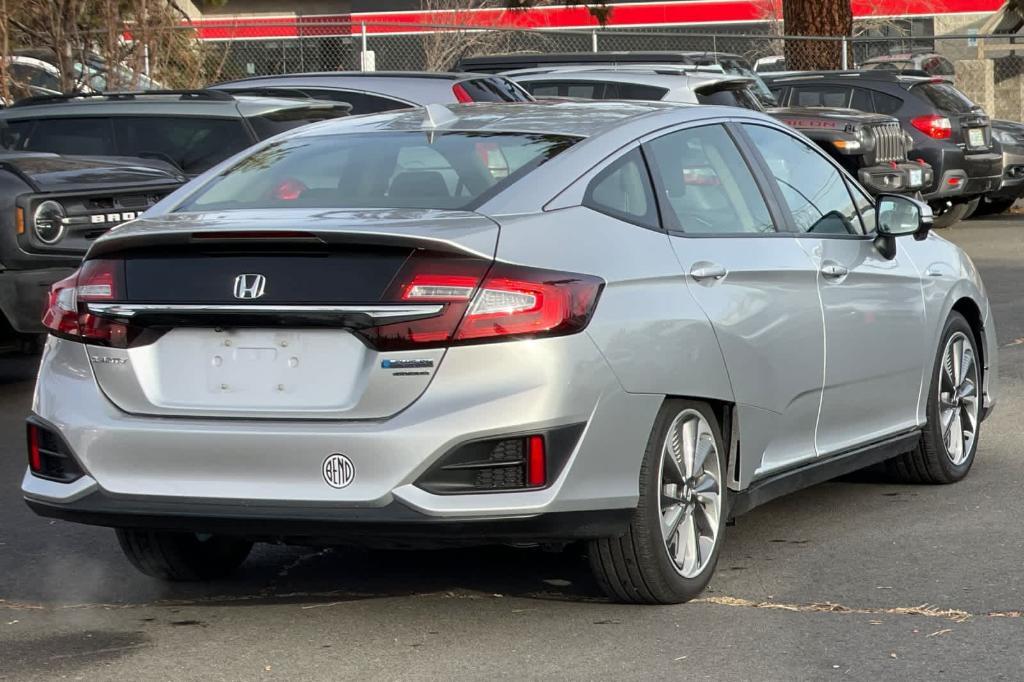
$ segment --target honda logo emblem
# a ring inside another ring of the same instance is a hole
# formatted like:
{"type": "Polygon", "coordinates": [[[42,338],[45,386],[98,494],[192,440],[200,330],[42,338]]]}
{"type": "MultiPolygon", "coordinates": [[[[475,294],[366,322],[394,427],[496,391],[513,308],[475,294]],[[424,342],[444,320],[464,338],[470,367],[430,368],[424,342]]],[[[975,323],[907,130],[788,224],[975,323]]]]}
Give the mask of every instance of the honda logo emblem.
{"type": "Polygon", "coordinates": [[[235,298],[240,299],[256,299],[263,296],[266,284],[266,277],[260,274],[242,274],[235,277],[233,293],[235,298]]]}

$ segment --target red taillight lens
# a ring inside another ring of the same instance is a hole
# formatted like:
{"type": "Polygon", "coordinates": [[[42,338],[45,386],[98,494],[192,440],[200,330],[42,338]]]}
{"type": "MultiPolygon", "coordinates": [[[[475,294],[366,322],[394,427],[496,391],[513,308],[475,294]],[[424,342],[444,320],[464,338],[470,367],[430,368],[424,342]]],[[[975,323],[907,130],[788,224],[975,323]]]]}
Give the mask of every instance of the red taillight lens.
{"type": "Polygon", "coordinates": [[[952,125],[949,119],[945,117],[933,114],[917,117],[910,121],[913,126],[923,133],[934,139],[950,139],[952,134],[952,125]]]}
{"type": "Polygon", "coordinates": [[[474,100],[462,85],[457,82],[452,88],[453,93],[459,103],[473,103],[474,100]]]}
{"type": "Polygon", "coordinates": [[[122,262],[113,260],[91,260],[85,262],[76,273],[52,285],[49,294],[48,306],[43,317],[43,325],[54,334],[89,342],[122,347],[127,343],[128,329],[127,325],[98,317],[87,311],[88,302],[116,301],[122,289],[122,262]]]}
{"type": "Polygon", "coordinates": [[[489,267],[485,261],[457,258],[440,259],[428,258],[418,262],[414,257],[397,279],[387,300],[405,303],[439,304],[443,309],[435,316],[360,330],[359,334],[378,350],[395,350],[463,344],[513,337],[549,336],[576,333],[587,326],[604,281],[594,277],[500,264],[489,267]]]}

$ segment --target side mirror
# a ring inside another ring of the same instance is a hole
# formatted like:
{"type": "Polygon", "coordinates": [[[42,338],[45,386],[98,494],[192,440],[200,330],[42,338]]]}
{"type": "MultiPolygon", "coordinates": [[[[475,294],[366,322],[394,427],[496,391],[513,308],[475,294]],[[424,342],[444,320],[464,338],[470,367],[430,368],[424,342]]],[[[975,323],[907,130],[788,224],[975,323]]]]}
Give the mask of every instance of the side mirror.
{"type": "Polygon", "coordinates": [[[933,217],[931,209],[926,203],[907,196],[883,194],[879,196],[877,203],[877,233],[882,236],[895,237],[910,235],[924,235],[932,228],[933,217]]]}

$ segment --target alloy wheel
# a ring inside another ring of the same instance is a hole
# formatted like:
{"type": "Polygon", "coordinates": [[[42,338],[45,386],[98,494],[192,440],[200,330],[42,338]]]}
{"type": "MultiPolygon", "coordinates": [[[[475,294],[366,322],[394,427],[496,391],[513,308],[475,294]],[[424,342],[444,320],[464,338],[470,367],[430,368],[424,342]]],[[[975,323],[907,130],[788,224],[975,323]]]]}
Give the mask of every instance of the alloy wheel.
{"type": "Polygon", "coordinates": [[[718,448],[711,428],[704,416],[696,410],[688,409],[677,415],[668,429],[662,449],[659,483],[660,497],[661,527],[665,548],[675,568],[683,577],[693,578],[701,574],[712,558],[719,536],[719,529],[722,510],[721,475],[718,448]]]}
{"type": "Polygon", "coordinates": [[[942,438],[947,456],[954,465],[962,465],[971,454],[976,436],[979,414],[979,392],[978,369],[973,344],[966,334],[957,330],[948,340],[943,353],[938,392],[939,419],[942,438]]]}

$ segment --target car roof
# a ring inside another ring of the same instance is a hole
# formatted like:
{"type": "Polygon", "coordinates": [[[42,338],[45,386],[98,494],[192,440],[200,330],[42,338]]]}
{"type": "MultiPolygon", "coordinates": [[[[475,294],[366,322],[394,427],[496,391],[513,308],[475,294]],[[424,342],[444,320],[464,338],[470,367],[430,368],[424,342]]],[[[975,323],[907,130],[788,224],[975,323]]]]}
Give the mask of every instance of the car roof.
{"type": "Polygon", "coordinates": [[[715,58],[742,59],[738,54],[710,51],[680,51],[610,51],[588,52],[546,53],[516,53],[471,57],[464,58],[462,62],[483,66],[491,66],[509,63],[557,64],[576,63],[670,63],[687,62],[694,59],[715,58]]]}
{"type": "Polygon", "coordinates": [[[631,74],[642,73],[659,73],[665,75],[677,75],[687,73],[707,73],[722,74],[725,70],[719,65],[699,65],[676,63],[662,64],[644,63],[609,64],[595,63],[593,64],[547,65],[502,72],[498,75],[514,79],[526,76],[589,72],[618,72],[631,74]]]}
{"type": "Polygon", "coordinates": [[[770,73],[763,74],[762,77],[767,83],[776,84],[807,82],[828,80],[835,81],[850,80],[871,81],[913,85],[919,83],[928,82],[935,79],[925,76],[905,75],[898,71],[886,70],[866,69],[864,70],[830,71],[812,71],[792,72],[776,74],[770,73]]]}
{"type": "Polygon", "coordinates": [[[296,78],[327,78],[392,79],[396,78],[411,79],[422,79],[452,81],[458,81],[475,77],[488,78],[494,74],[477,74],[466,72],[395,71],[327,71],[325,72],[308,72],[254,76],[218,83],[217,86],[227,85],[257,81],[291,79],[296,78]]]}
{"type": "Polygon", "coordinates": [[[0,111],[0,119],[57,117],[89,115],[165,115],[169,114],[237,118],[240,114],[245,117],[256,116],[279,111],[304,108],[314,103],[329,104],[315,100],[242,95],[234,96],[222,92],[223,97],[184,97],[178,94],[124,93],[107,93],[105,94],[46,97],[24,100],[7,109],[0,111]]]}
{"type": "Polygon", "coordinates": [[[593,81],[630,83],[663,87],[671,90],[686,89],[693,89],[699,86],[721,82],[752,82],[752,80],[729,75],[719,72],[627,68],[610,69],[558,70],[512,77],[523,82],[550,81],[564,81],[570,79],[574,81],[593,81]]]}

